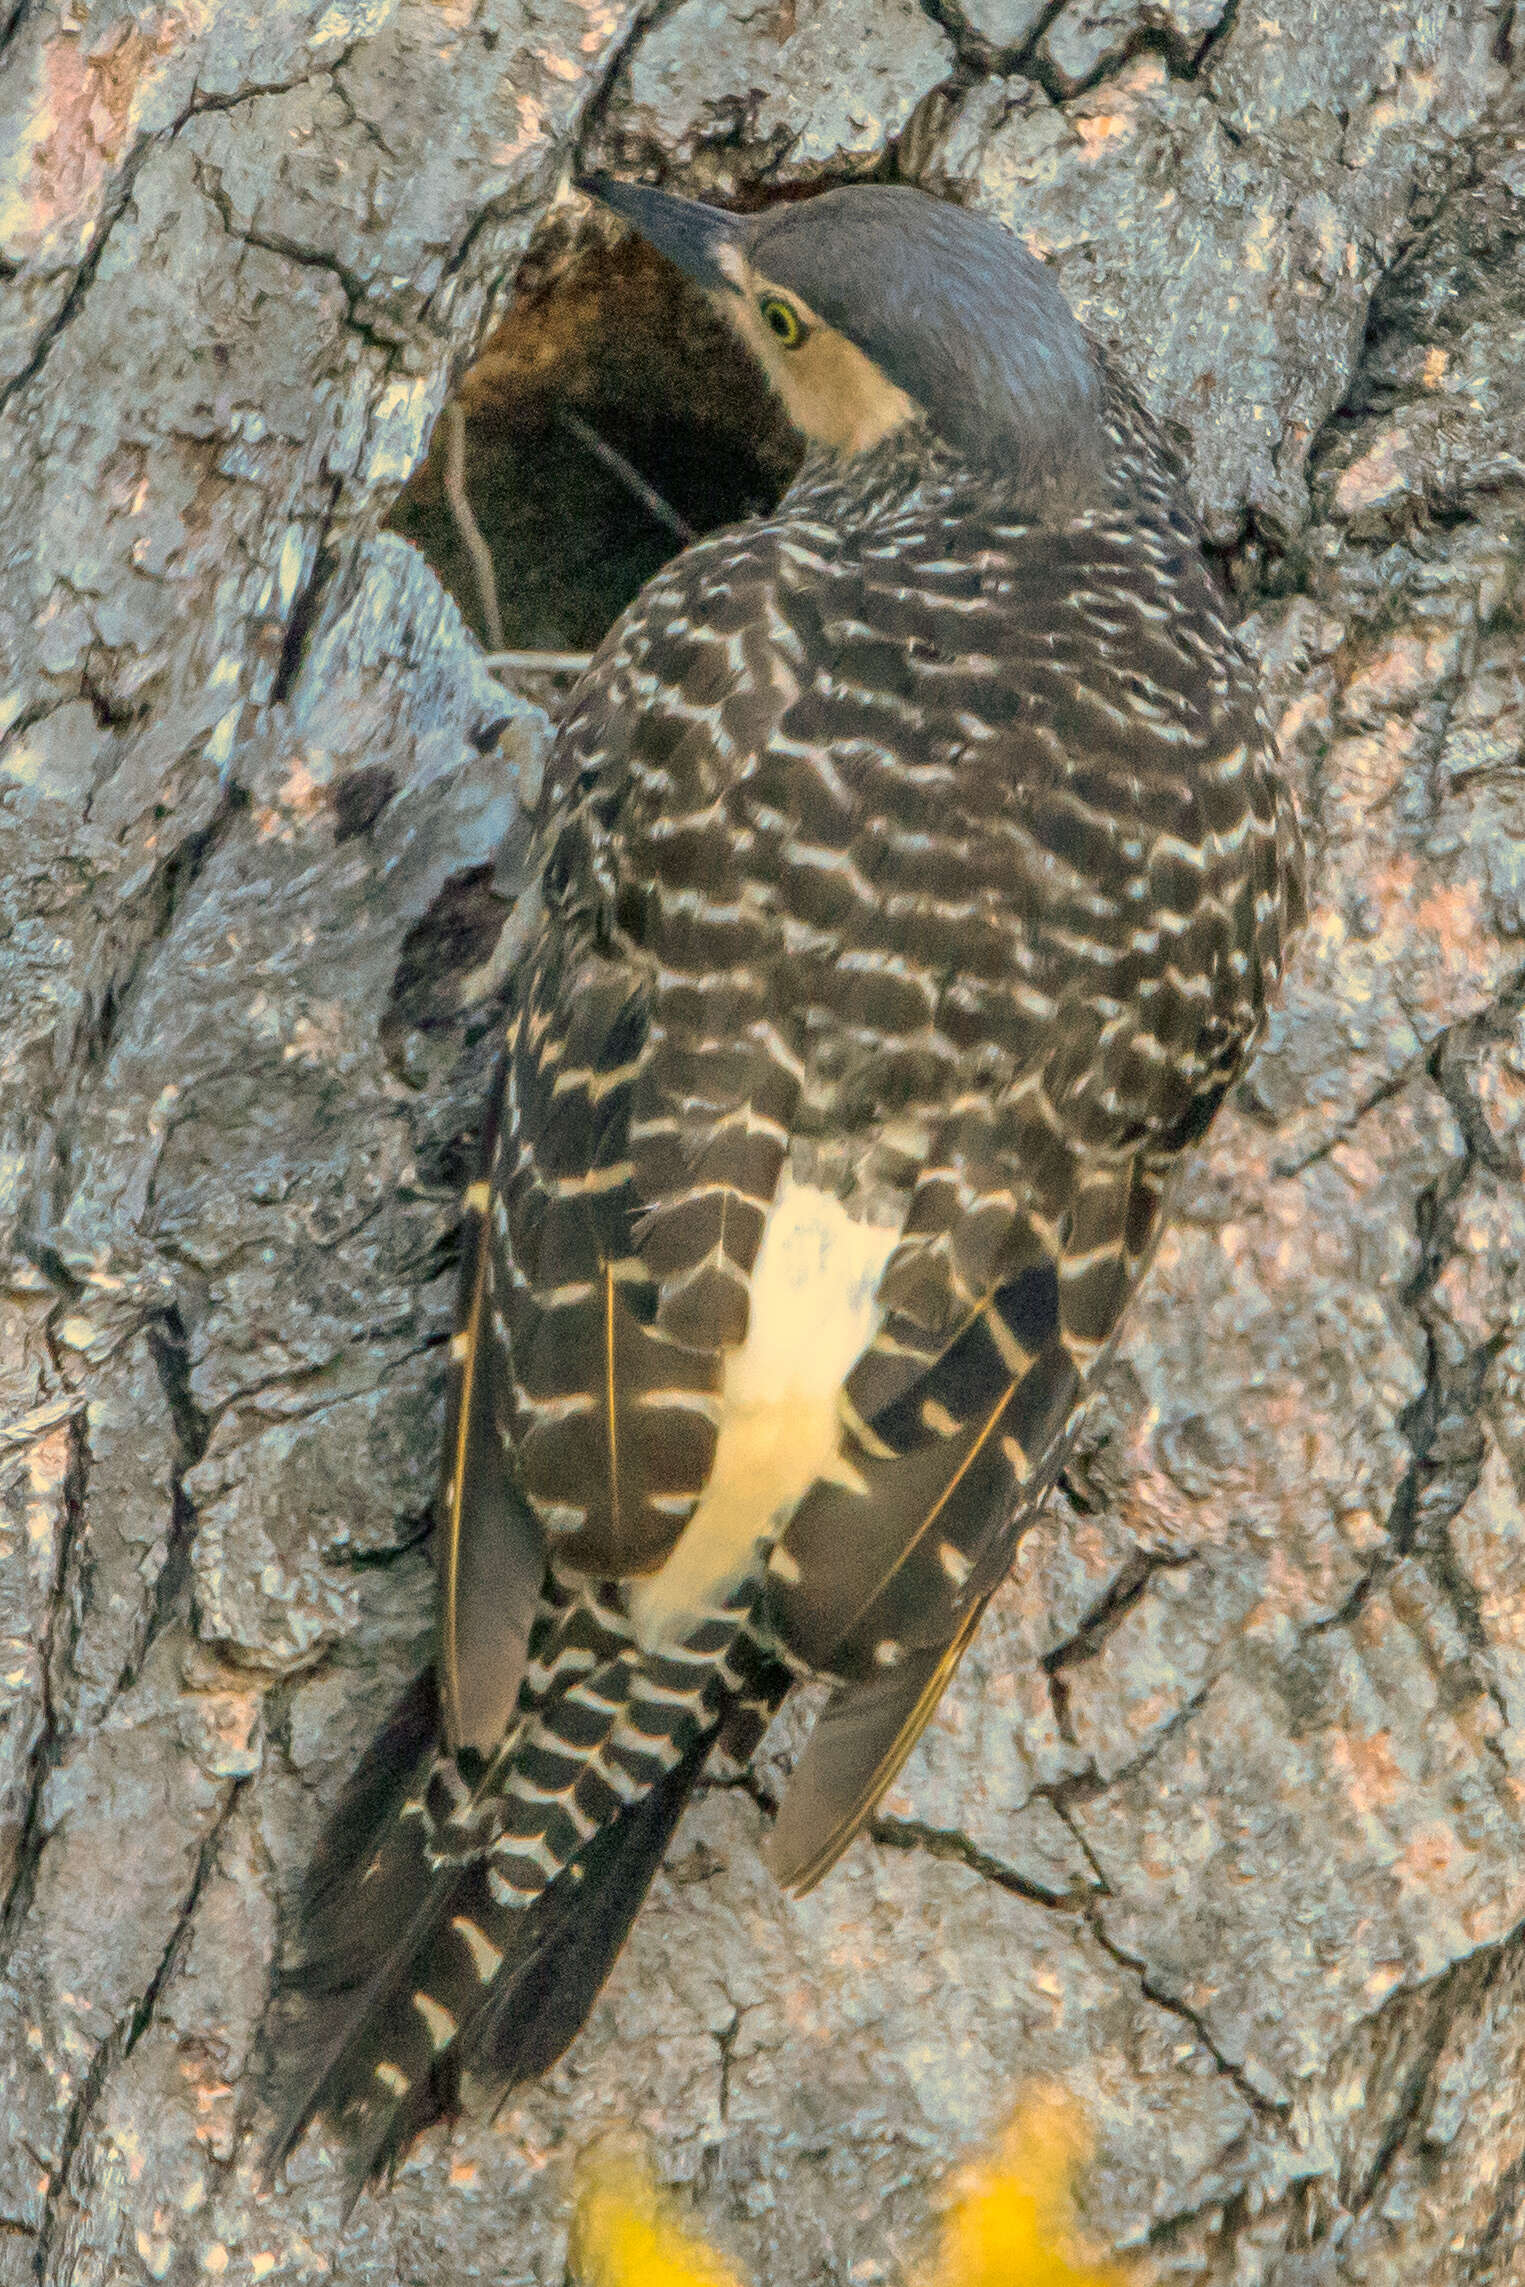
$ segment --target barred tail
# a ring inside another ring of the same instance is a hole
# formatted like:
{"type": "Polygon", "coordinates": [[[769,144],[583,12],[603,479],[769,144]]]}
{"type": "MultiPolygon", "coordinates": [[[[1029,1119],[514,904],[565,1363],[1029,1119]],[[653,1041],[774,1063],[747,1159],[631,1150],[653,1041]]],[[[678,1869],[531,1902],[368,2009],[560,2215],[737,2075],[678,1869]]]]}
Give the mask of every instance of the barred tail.
{"type": "Polygon", "coordinates": [[[602,1988],[728,1711],[723,1708],[649,1790],[618,1812],[532,1902],[505,1905],[494,1898],[486,1854],[440,1863],[430,1845],[467,1791],[464,1770],[439,1750],[437,1689],[432,1671],[424,1671],[368,1751],[339,1804],[308,1878],[277,2040],[275,2091],[280,2124],[269,2150],[272,2168],[294,2147],[308,2121],[320,2113],[349,2145],[351,2199],[434,2119],[457,2110],[466,2085],[492,2099],[549,2068],[575,2039],[602,1988]]]}

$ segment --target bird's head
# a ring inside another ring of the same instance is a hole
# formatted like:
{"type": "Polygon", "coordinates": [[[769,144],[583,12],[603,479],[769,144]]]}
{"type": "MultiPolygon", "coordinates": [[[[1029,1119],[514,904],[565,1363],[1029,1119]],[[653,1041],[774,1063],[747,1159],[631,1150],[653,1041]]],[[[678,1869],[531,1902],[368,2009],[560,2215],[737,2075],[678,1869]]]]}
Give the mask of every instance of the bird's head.
{"type": "Polygon", "coordinates": [[[846,455],[870,448],[917,416],[969,461],[1002,469],[1023,485],[1074,484],[1102,467],[1102,377],[1096,353],[1048,271],[1001,225],[909,187],[857,184],[744,217],[645,186],[596,175],[581,183],[703,287],[756,355],[799,430],[812,442],[846,455]]]}

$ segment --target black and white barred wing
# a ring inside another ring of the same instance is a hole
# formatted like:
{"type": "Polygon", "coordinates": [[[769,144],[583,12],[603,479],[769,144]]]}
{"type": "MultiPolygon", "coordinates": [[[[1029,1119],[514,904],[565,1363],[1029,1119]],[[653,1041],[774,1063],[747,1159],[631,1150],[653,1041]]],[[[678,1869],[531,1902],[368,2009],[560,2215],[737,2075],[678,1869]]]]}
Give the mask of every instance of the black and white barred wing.
{"type": "Polygon", "coordinates": [[[1068,536],[995,529],[977,562],[933,555],[911,582],[901,548],[870,620],[900,633],[915,684],[956,688],[963,745],[957,777],[926,768],[901,772],[896,829],[909,880],[898,904],[900,957],[943,979],[934,1024],[950,1052],[972,1037],[988,1055],[988,1080],[962,1088],[940,1122],[879,1291],[880,1325],[843,1392],[842,1467],[804,1499],[769,1562],[767,1616],[788,1653],[840,1683],[794,1775],[770,1848],[779,1878],[803,1889],[830,1867],[904,1761],[1069,1449],[1087,1390],[1157,1241],[1172,1163],[1202,1131],[1247,1054],[1275,978],[1286,921],[1278,810],[1250,677],[1228,637],[1205,674],[1199,631],[1211,598],[1164,610],[1134,576],[1130,546],[1103,524],[1068,536]],[[995,594],[1004,641],[980,646],[995,594]],[[1188,774],[1178,758],[1187,738],[1208,755],[1188,774]]]}
{"type": "MultiPolygon", "coordinates": [[[[278,2151],[321,2109],[349,2141],[357,2187],[475,2079],[498,2090],[544,2068],[574,2034],[601,1985],[716,1731],[757,1695],[769,1706],[782,1688],[755,1647],[734,1648],[747,1598],[707,1620],[716,1560],[664,1585],[672,1609],[637,1636],[627,1608],[631,1584],[662,1577],[714,1476],[725,1357],[747,1330],[749,1277],[781,1169],[802,1070],[774,1025],[770,986],[754,960],[759,917],[740,885],[722,795],[773,730],[793,685],[772,675],[765,585],[776,556],[741,535],[691,553],[613,634],[552,757],[561,814],[544,870],[544,919],[526,960],[477,1182],[471,1188],[446,1440],[438,1674],[420,1680],[355,1776],[312,1869],[288,1982],[299,1996],[297,2031],[284,2045],[278,2151]],[[613,832],[636,792],[646,801],[639,847],[613,832]]],[[[752,1551],[723,1502],[706,1516],[706,1542],[752,1551]]]]}

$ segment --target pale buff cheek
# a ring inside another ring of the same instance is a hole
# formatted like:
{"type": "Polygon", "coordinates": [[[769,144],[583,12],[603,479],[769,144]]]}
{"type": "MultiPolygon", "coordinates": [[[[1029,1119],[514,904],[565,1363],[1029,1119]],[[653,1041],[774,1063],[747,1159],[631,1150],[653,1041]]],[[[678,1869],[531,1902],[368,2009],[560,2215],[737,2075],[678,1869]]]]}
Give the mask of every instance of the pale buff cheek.
{"type": "Polygon", "coordinates": [[[769,1217],[752,1276],[748,1338],[727,1362],[715,1462],[702,1499],[661,1571],[631,1589],[629,1609],[639,1639],[648,1650],[677,1641],[727,1594],[781,1530],[811,1483],[838,1467],[838,1392],[879,1324],[875,1298],[880,1276],[899,1235],[898,1228],[854,1221],[836,1196],[784,1177],[769,1217]]]}
{"type": "Polygon", "coordinates": [[[811,441],[845,454],[867,450],[914,416],[915,407],[908,396],[884,376],[855,344],[811,316],[809,337],[794,351],[785,350],[763,321],[752,295],[714,297],[715,303],[755,355],[796,426],[811,441]]]}
{"type": "Polygon", "coordinates": [[[778,386],[788,411],[807,436],[840,451],[852,453],[870,449],[912,417],[914,407],[905,393],[889,382],[857,347],[824,328],[784,361],[778,386]]]}

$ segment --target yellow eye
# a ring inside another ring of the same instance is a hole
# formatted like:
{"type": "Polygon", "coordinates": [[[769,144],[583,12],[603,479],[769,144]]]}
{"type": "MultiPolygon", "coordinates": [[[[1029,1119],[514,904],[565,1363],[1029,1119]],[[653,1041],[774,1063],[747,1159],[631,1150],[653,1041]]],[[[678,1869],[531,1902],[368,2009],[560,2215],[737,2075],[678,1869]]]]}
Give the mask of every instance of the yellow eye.
{"type": "Polygon", "coordinates": [[[759,307],[764,321],[783,346],[790,349],[797,347],[804,337],[805,329],[796,309],[783,298],[773,295],[761,297],[759,307]]]}

